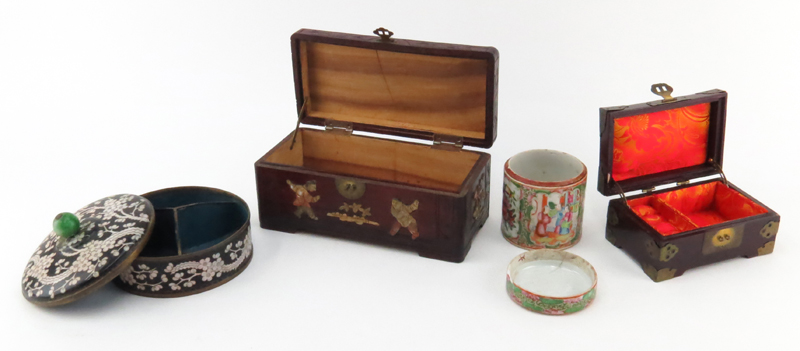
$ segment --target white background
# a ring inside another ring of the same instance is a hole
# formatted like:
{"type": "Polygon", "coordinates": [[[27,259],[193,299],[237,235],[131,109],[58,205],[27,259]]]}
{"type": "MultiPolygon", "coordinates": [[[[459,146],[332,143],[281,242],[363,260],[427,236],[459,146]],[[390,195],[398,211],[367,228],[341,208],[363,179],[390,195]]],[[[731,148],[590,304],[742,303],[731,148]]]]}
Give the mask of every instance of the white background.
{"type": "Polygon", "coordinates": [[[0,274],[0,332],[3,348],[100,349],[293,349],[578,349],[796,349],[798,306],[798,159],[799,31],[796,1],[468,1],[289,1],[283,2],[227,1],[3,1],[0,5],[0,203],[2,246],[0,274]],[[494,146],[490,217],[463,264],[456,264],[421,258],[415,253],[318,236],[267,231],[259,228],[253,163],[293,129],[296,117],[289,36],[300,27],[366,34],[383,25],[402,38],[497,47],[500,53],[499,135],[494,146]],[[603,239],[607,199],[595,191],[599,144],[598,107],[653,101],[650,83],[669,82],[680,96],[716,88],[730,92],[724,169],[731,181],[784,216],[774,254],[750,259],[736,259],[688,271],[683,277],[654,284],[635,262],[603,239]],[[52,217],[113,193],[140,193],[183,184],[224,188],[245,198],[253,214],[255,255],[247,271],[226,285],[199,295],[175,299],[154,299],[129,295],[112,286],[64,308],[42,309],[27,303],[20,294],[19,280],[28,257],[50,229],[52,217]],[[582,241],[570,251],[592,262],[599,275],[598,298],[588,310],[564,318],[538,315],[516,306],[504,293],[506,264],[522,250],[505,243],[500,233],[502,163],[516,152],[534,148],[558,149],[576,155],[588,166],[590,175],[582,241]]]}

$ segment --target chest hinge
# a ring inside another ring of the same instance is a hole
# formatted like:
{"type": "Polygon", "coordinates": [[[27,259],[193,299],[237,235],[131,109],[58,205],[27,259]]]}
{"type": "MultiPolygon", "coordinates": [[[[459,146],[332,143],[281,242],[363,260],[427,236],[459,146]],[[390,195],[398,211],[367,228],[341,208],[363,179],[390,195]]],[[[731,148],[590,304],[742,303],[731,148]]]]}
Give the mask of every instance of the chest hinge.
{"type": "Polygon", "coordinates": [[[433,143],[432,148],[437,149],[447,150],[454,151],[459,151],[463,149],[463,137],[458,136],[434,134],[433,139],[433,143]]]}
{"type": "Polygon", "coordinates": [[[325,128],[326,132],[329,132],[337,134],[346,135],[352,135],[353,131],[353,126],[352,122],[341,121],[333,120],[325,120],[325,128]]]}

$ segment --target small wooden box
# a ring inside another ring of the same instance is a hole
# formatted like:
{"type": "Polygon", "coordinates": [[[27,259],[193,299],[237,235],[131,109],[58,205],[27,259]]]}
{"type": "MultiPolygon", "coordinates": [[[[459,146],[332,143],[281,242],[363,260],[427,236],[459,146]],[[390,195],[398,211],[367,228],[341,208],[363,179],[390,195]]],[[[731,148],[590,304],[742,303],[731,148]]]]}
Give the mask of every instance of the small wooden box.
{"type": "Polygon", "coordinates": [[[298,116],[297,129],[255,163],[260,223],[263,228],[289,232],[302,231],[411,249],[426,257],[456,262],[463,261],[476,234],[488,218],[489,196],[490,154],[461,149],[463,145],[490,148],[496,137],[498,51],[491,47],[479,47],[392,39],[390,31],[379,28],[373,37],[302,29],[291,37],[298,116]],[[429,141],[418,143],[382,138],[383,134],[429,141]],[[317,125],[325,128],[307,128],[300,125],[317,125]],[[371,136],[354,133],[369,132],[371,136]]]}
{"type": "Polygon", "coordinates": [[[729,182],[722,171],[722,163],[726,117],[727,93],[718,89],[676,99],[671,97],[672,88],[665,84],[655,84],[651,90],[656,94],[664,96],[664,100],[641,104],[600,109],[601,144],[598,189],[604,195],[624,194],[621,198],[609,201],[607,217],[606,239],[638,261],[647,275],[656,282],[682,275],[686,269],[741,256],[750,258],[772,252],[780,220],[779,215],[729,182]],[[625,197],[624,193],[642,189],[644,194],[625,197]],[[676,186],[653,191],[654,187],[671,183],[676,186]],[[696,182],[697,177],[721,176],[696,182]]]}

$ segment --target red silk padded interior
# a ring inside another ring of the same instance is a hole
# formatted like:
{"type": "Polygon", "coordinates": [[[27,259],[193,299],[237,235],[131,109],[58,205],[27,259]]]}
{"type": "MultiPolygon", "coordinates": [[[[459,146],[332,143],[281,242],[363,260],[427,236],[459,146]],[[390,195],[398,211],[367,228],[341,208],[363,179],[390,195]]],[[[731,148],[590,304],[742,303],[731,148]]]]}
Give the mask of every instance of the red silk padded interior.
{"type": "Polygon", "coordinates": [[[767,213],[767,210],[733,189],[720,182],[716,181],[627,201],[636,214],[661,234],[666,236],[741,218],[767,213]]]}
{"type": "Polygon", "coordinates": [[[709,125],[710,103],[695,105],[647,114],[619,118],[615,120],[614,132],[612,177],[617,181],[702,164],[706,162],[709,125]]]}

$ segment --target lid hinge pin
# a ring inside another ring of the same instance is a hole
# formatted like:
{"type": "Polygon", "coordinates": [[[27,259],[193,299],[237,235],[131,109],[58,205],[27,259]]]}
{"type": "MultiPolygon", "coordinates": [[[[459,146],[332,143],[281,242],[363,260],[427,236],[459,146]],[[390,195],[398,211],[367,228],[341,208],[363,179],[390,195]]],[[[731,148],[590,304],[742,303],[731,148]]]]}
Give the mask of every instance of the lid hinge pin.
{"type": "Polygon", "coordinates": [[[458,136],[444,135],[434,134],[433,139],[433,143],[432,148],[453,151],[461,151],[463,148],[463,137],[458,136]]]}

